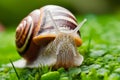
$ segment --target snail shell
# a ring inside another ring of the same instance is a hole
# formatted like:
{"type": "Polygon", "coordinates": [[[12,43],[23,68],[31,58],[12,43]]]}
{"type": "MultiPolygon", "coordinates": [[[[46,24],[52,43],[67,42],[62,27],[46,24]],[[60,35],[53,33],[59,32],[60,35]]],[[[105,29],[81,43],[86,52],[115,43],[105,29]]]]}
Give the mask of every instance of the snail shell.
{"type": "Polygon", "coordinates": [[[75,66],[79,66],[82,63],[83,59],[82,55],[79,54],[76,47],[81,45],[82,43],[80,36],[79,28],[75,31],[74,31],[77,27],[78,26],[77,21],[73,14],[71,12],[64,8],[59,6],[53,5],[48,5],[38,9],[37,9],[33,11],[26,17],[21,21],[16,30],[16,38],[15,43],[16,41],[16,46],[18,53],[24,58],[20,60],[13,63],[17,67],[37,67],[41,64],[42,65],[54,66],[56,68],[62,67],[67,68],[75,66]],[[55,27],[56,26],[58,27],[55,27]]]}

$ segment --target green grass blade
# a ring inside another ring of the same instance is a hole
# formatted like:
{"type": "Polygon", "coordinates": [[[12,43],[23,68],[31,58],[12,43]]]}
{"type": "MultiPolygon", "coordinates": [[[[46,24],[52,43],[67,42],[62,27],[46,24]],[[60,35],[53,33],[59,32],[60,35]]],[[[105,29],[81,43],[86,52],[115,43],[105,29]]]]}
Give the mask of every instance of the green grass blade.
{"type": "Polygon", "coordinates": [[[92,37],[92,33],[90,33],[90,34],[87,47],[87,53],[89,54],[90,53],[91,43],[92,37]]]}
{"type": "Polygon", "coordinates": [[[11,64],[12,64],[12,66],[15,72],[18,79],[19,80],[20,80],[20,78],[14,65],[13,66],[13,61],[12,63],[11,59],[9,59],[11,64]]]}

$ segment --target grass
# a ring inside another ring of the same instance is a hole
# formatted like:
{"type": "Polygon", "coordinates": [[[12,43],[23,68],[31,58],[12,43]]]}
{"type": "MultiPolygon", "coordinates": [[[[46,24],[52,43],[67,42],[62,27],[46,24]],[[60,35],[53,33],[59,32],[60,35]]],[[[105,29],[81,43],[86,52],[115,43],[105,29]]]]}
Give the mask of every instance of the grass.
{"type": "MultiPolygon", "coordinates": [[[[18,75],[20,80],[63,80],[120,80],[120,42],[120,36],[119,38],[120,32],[119,33],[120,27],[120,15],[118,14],[111,15],[113,14],[105,15],[98,15],[88,14],[90,15],[79,16],[77,17],[79,22],[80,22],[84,17],[88,19],[87,23],[81,28],[81,32],[83,43],[81,47],[78,47],[78,51],[84,56],[84,60],[83,64],[79,67],[70,68],[67,70],[63,69],[65,68],[60,68],[56,70],[51,69],[53,68],[49,68],[46,66],[41,68],[29,69],[28,68],[22,69],[16,69],[18,75]]],[[[9,63],[9,59],[13,60],[12,61],[20,58],[20,57],[16,51],[15,48],[15,42],[14,44],[15,37],[14,39],[15,33],[15,29],[9,29],[11,30],[7,30],[4,32],[0,33],[0,67],[1,65],[0,72],[0,79],[3,80],[17,80],[18,77],[16,75],[15,68],[2,67],[3,64],[5,64],[9,63]]]]}

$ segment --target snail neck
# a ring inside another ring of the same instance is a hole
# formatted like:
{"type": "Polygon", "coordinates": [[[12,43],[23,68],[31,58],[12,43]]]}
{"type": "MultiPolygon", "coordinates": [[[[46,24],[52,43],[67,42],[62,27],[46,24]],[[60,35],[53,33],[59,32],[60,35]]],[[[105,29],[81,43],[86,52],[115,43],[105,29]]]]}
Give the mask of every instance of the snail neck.
{"type": "Polygon", "coordinates": [[[69,67],[73,67],[74,65],[74,56],[78,55],[77,54],[77,50],[74,40],[73,36],[71,34],[61,33],[55,38],[55,40],[53,42],[54,47],[55,49],[56,47],[55,52],[57,56],[57,59],[55,67],[57,68],[60,67],[68,68],[69,67]]]}

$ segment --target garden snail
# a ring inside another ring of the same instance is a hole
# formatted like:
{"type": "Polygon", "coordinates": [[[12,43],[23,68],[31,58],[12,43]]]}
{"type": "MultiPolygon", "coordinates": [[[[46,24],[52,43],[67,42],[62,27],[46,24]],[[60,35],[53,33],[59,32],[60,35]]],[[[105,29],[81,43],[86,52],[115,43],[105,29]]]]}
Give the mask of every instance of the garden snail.
{"type": "Polygon", "coordinates": [[[53,66],[53,67],[57,68],[62,67],[67,68],[76,66],[80,66],[83,61],[83,56],[78,53],[77,50],[77,46],[80,46],[82,43],[82,41],[80,37],[80,33],[79,30],[82,25],[86,22],[86,19],[81,22],[80,25],[77,25],[77,23],[76,19],[72,13],[66,9],[62,7],[54,5],[48,5],[38,9],[37,9],[32,12],[26,17],[24,18],[18,26],[16,30],[16,40],[15,40],[18,53],[24,58],[13,63],[15,67],[28,67],[32,68],[34,67],[38,67],[41,65],[53,66]]]}

